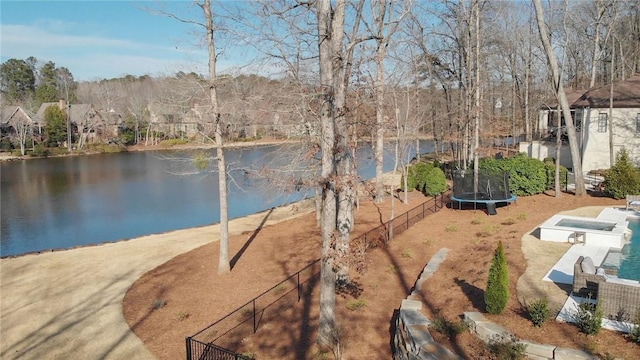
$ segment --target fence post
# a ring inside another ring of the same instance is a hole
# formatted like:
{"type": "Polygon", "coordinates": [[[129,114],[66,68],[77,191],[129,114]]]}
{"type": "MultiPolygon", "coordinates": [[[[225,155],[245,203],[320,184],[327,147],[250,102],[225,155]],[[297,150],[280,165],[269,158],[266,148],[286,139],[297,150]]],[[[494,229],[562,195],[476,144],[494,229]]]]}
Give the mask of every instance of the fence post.
{"type": "Polygon", "coordinates": [[[297,284],[298,298],[298,302],[300,302],[301,296],[301,292],[300,275],[300,270],[297,274],[297,284]]]}
{"type": "Polygon", "coordinates": [[[192,360],[191,346],[191,337],[186,337],[185,341],[186,343],[186,360],[192,360]]]}
{"type": "Polygon", "coordinates": [[[407,211],[406,214],[406,228],[408,231],[409,225],[409,212],[411,211],[407,211]]]}
{"type": "Polygon", "coordinates": [[[255,298],[252,300],[253,310],[253,332],[256,333],[257,329],[256,309],[255,298]]]}

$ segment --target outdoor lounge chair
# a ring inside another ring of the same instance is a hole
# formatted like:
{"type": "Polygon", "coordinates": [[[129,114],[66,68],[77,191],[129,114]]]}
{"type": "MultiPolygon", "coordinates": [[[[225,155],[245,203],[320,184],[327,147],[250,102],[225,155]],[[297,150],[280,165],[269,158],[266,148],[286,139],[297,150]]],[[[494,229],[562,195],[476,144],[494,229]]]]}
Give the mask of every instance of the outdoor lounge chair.
{"type": "Polygon", "coordinates": [[[632,209],[636,210],[640,208],[640,195],[626,195],[626,210],[632,209]]]}
{"type": "Polygon", "coordinates": [[[589,257],[580,256],[574,265],[573,286],[573,293],[583,297],[591,296],[593,299],[597,298],[598,292],[598,283],[606,278],[601,270],[599,275],[598,270],[595,266],[592,259],[589,257]]]}

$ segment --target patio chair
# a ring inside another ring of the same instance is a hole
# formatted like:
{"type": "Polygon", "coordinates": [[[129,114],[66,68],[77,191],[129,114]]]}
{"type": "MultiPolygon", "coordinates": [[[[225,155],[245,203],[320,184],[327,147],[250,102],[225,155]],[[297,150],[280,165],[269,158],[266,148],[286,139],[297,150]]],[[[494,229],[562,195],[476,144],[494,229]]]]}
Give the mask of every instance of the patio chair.
{"type": "Polygon", "coordinates": [[[593,260],[589,257],[580,256],[574,265],[573,286],[573,293],[580,296],[585,297],[591,296],[595,300],[598,296],[599,286],[599,282],[604,281],[605,279],[604,271],[598,271],[598,268],[594,265],[593,260]]]}
{"type": "Polygon", "coordinates": [[[626,209],[627,211],[631,209],[636,210],[640,209],[640,195],[626,195],[626,209]]]}

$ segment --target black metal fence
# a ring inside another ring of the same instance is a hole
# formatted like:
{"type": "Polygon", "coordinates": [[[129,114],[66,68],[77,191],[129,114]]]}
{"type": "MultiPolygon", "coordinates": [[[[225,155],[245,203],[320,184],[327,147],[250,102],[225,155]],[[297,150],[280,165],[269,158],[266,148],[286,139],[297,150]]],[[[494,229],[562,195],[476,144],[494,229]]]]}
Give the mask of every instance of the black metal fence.
{"type": "MultiPolygon", "coordinates": [[[[250,360],[253,356],[240,354],[228,349],[238,349],[242,346],[241,339],[256,332],[262,323],[267,323],[270,319],[282,316],[283,309],[294,309],[293,305],[301,300],[304,295],[314,288],[320,273],[320,258],[305,267],[241,306],[227,315],[191,336],[186,337],[186,360],[250,360]]],[[[394,236],[403,232],[419,221],[443,208],[449,200],[449,195],[439,195],[352,240],[364,243],[366,248],[374,247],[378,243],[388,243],[394,236]]]]}
{"type": "Polygon", "coordinates": [[[187,336],[186,342],[187,348],[187,360],[252,360],[252,358],[228,350],[211,343],[204,343],[187,336]]]}

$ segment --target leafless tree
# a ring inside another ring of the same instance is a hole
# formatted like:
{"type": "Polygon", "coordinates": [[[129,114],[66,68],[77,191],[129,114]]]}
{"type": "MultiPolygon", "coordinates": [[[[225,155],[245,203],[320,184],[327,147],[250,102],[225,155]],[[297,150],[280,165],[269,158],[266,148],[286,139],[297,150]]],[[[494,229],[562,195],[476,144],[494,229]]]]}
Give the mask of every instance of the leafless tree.
{"type": "Polygon", "coordinates": [[[558,67],[558,63],[554,52],[551,43],[544,17],[544,12],[540,0],[532,0],[535,7],[539,33],[544,47],[556,92],[556,96],[560,105],[561,105],[567,130],[575,179],[575,194],[579,196],[585,195],[586,191],[584,181],[584,176],[582,172],[582,168],[575,127],[571,114],[569,104],[565,93],[560,71],[558,67]]]}
{"type": "Polygon", "coordinates": [[[15,142],[19,143],[21,155],[26,155],[26,145],[27,141],[33,133],[33,121],[25,114],[23,109],[19,107],[15,107],[14,111],[9,115],[10,119],[9,124],[14,130],[15,142]]]}
{"type": "MultiPolygon", "coordinates": [[[[215,35],[218,30],[214,22],[214,14],[212,10],[211,0],[195,1],[195,3],[202,11],[204,18],[202,22],[184,18],[175,14],[159,10],[158,13],[184,23],[193,25],[205,31],[204,37],[208,52],[208,78],[204,96],[208,101],[208,109],[205,118],[210,120],[214,126],[215,145],[219,188],[220,226],[219,253],[218,274],[230,273],[229,248],[228,194],[227,179],[227,170],[222,132],[221,115],[218,93],[219,81],[216,70],[217,65],[215,35]]],[[[194,159],[195,166],[201,170],[208,166],[208,159],[201,157],[194,159]]]]}
{"type": "Polygon", "coordinates": [[[338,341],[335,336],[337,329],[335,317],[335,298],[336,274],[334,270],[334,258],[333,249],[335,245],[335,231],[337,223],[336,202],[338,189],[334,171],[335,163],[334,149],[335,143],[335,100],[333,71],[332,64],[335,59],[335,49],[341,47],[344,22],[345,1],[340,1],[334,9],[329,0],[316,0],[316,6],[318,25],[319,63],[320,71],[320,89],[323,99],[320,112],[321,132],[322,167],[320,177],[322,205],[321,210],[321,225],[322,243],[320,313],[318,336],[318,343],[333,349],[337,349],[338,341]]]}

